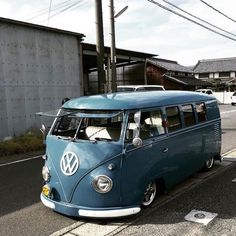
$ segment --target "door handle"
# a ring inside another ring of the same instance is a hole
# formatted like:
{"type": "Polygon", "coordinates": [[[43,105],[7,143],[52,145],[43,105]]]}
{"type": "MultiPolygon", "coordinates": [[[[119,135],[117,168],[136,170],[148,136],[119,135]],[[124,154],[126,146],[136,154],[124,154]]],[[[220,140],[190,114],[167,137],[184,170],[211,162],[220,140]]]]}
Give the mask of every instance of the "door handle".
{"type": "Polygon", "coordinates": [[[167,147],[163,149],[162,152],[164,153],[168,152],[168,148],[167,147]]]}

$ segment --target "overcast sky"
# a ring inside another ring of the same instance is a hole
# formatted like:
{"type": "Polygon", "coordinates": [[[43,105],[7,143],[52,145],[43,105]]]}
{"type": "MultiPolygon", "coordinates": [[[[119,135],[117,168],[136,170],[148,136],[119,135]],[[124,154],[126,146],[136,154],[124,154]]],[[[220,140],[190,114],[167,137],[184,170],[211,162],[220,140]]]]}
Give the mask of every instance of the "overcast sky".
{"type": "MultiPolygon", "coordinates": [[[[218,35],[162,9],[146,0],[114,0],[115,10],[117,12],[127,5],[128,9],[120,16],[116,20],[116,46],[119,48],[148,53],[157,54],[161,58],[176,60],[180,64],[188,66],[196,64],[198,60],[203,59],[231,57],[236,57],[236,41],[231,40],[218,35]]],[[[96,43],[95,17],[94,0],[51,0],[51,9],[49,22],[49,26],[81,33],[85,35],[85,43],[96,43]]],[[[2,17],[31,22],[37,24],[47,25],[49,12],[50,0],[0,0],[0,16],[2,17]]],[[[236,39],[236,22],[229,20],[205,5],[199,0],[168,0],[168,1],[189,12],[225,30],[235,34],[235,37],[224,32],[220,32],[236,39]]],[[[236,0],[203,0],[206,2],[235,20],[236,20],[236,0]]],[[[110,47],[109,7],[109,0],[103,0],[103,10],[104,32],[105,45],[110,47]]],[[[183,14],[184,14],[160,0],[155,0],[159,3],[183,14]]]]}

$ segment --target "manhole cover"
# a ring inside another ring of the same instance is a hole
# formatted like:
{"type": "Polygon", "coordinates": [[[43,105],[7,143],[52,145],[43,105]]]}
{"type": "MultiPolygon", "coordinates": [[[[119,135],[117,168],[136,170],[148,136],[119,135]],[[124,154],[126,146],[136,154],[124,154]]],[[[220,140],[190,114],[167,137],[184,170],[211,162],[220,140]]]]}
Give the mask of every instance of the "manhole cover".
{"type": "Polygon", "coordinates": [[[187,214],[184,218],[186,219],[184,220],[190,221],[196,223],[200,223],[206,225],[216,217],[217,215],[216,213],[212,213],[204,211],[200,211],[193,209],[195,210],[193,210],[187,214]]]}

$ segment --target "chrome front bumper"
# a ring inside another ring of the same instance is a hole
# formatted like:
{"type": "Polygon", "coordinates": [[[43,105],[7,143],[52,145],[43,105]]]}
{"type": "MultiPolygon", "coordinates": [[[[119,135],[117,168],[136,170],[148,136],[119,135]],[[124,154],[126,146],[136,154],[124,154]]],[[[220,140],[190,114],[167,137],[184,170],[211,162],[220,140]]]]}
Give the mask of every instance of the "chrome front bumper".
{"type": "Polygon", "coordinates": [[[63,203],[64,202],[57,202],[50,199],[46,197],[41,193],[40,197],[42,202],[45,206],[63,214],[65,214],[71,216],[77,216],[95,218],[111,218],[127,216],[139,213],[142,209],[138,206],[136,207],[120,208],[101,208],[103,209],[97,208],[83,208],[75,205],[63,203]]]}

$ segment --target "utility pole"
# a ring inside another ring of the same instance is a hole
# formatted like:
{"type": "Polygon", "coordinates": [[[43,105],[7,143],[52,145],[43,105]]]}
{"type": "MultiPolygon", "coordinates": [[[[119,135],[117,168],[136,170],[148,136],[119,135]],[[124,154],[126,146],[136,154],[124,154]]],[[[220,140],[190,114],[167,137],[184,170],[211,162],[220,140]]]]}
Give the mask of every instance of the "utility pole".
{"type": "Polygon", "coordinates": [[[112,92],[116,92],[117,90],[117,81],[116,64],[116,52],[115,35],[115,18],[119,17],[122,14],[128,9],[128,6],[125,7],[121,10],[115,15],[114,12],[114,4],[113,0],[110,0],[110,19],[111,37],[111,72],[112,88],[112,92]]]}
{"type": "Polygon", "coordinates": [[[102,1],[100,0],[95,0],[95,4],[96,26],[96,31],[97,41],[96,45],[97,57],[98,78],[98,93],[104,93],[105,91],[106,80],[104,66],[104,43],[103,26],[102,7],[102,1]]]}
{"type": "Polygon", "coordinates": [[[115,36],[115,25],[114,8],[114,4],[113,0],[110,0],[110,18],[111,36],[111,72],[112,88],[112,92],[116,92],[117,91],[117,87],[116,70],[116,53],[115,36]]]}

